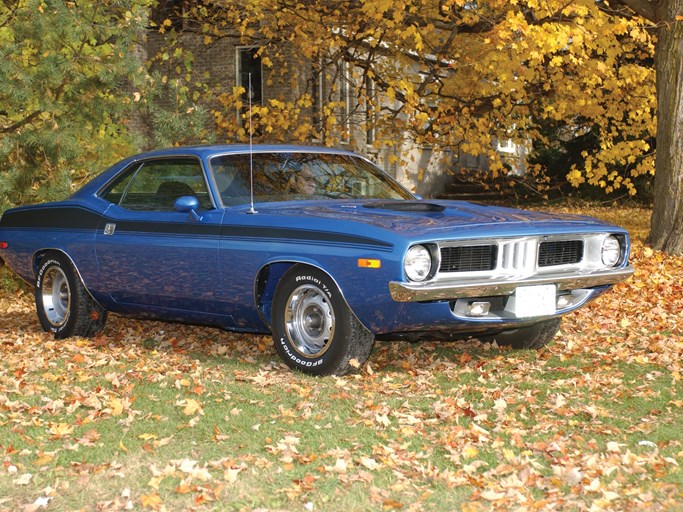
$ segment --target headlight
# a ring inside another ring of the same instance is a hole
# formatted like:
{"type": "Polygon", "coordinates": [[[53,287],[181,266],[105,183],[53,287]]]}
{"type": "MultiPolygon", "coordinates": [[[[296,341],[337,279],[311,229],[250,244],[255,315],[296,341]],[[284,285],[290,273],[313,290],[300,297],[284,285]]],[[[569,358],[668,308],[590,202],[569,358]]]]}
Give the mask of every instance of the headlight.
{"type": "Polygon", "coordinates": [[[615,236],[611,235],[605,238],[602,245],[601,255],[603,264],[609,267],[615,266],[619,261],[621,257],[621,246],[619,240],[615,236]]]}
{"type": "Polygon", "coordinates": [[[406,254],[404,266],[407,277],[413,281],[423,281],[428,277],[431,271],[432,263],[432,258],[429,250],[425,247],[421,245],[415,245],[408,250],[406,254]]]}

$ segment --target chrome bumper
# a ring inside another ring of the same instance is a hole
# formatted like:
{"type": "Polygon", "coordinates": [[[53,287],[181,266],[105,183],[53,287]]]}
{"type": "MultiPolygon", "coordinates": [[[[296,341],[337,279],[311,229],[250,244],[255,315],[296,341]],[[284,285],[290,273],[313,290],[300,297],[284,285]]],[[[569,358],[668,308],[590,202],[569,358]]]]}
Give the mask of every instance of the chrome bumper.
{"type": "Polygon", "coordinates": [[[558,290],[567,290],[582,289],[616,284],[627,279],[634,273],[634,268],[631,264],[626,267],[607,271],[598,271],[584,274],[574,273],[565,275],[559,274],[536,276],[524,279],[516,279],[466,280],[460,281],[454,280],[446,282],[409,283],[392,281],[388,284],[392,298],[398,302],[408,302],[450,300],[454,299],[511,295],[520,286],[526,286],[556,284],[558,290]]]}

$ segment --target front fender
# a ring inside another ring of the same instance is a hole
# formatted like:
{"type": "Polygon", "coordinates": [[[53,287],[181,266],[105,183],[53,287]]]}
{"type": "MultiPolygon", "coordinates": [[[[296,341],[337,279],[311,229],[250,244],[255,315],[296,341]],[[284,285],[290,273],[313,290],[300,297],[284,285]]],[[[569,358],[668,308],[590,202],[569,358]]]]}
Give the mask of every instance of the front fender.
{"type": "Polygon", "coordinates": [[[396,271],[400,264],[393,255],[372,253],[360,253],[356,251],[340,251],[340,254],[326,256],[321,254],[314,258],[309,256],[297,255],[269,259],[258,271],[254,283],[256,306],[264,324],[271,327],[271,305],[278,282],[284,273],[294,265],[306,265],[324,271],[336,284],[349,308],[366,329],[374,333],[381,329],[381,318],[393,315],[389,309],[398,304],[393,301],[389,293],[388,282],[397,278],[396,271]],[[359,266],[359,260],[373,259],[380,261],[380,268],[366,268],[359,266]]]}

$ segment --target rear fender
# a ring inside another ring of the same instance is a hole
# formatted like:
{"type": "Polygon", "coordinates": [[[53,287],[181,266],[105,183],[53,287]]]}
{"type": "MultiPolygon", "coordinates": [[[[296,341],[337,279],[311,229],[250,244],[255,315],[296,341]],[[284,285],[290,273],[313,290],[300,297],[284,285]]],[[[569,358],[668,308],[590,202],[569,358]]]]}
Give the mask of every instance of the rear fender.
{"type": "Polygon", "coordinates": [[[70,255],[61,249],[53,248],[43,248],[35,252],[32,259],[32,267],[34,279],[32,284],[35,285],[39,270],[44,260],[48,257],[50,253],[59,253],[69,260],[84,288],[93,300],[101,307],[105,309],[90,291],[78,267],[70,255]]]}

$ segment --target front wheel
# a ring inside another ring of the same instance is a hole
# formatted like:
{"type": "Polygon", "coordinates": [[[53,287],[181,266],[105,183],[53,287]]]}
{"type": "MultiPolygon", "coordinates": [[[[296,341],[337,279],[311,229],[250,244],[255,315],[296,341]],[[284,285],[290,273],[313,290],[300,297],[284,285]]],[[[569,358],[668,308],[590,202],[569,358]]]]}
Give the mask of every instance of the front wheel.
{"type": "Polygon", "coordinates": [[[71,262],[67,257],[59,253],[51,253],[46,256],[41,263],[38,271],[35,290],[35,300],[38,318],[44,331],[53,333],[56,339],[61,339],[76,336],[91,337],[102,329],[106,321],[106,311],[94,301],[86,289],[71,262]]]}
{"type": "Polygon", "coordinates": [[[272,332],[277,352],[291,368],[313,375],[343,375],[357,370],[369,357],[374,341],[374,335],[365,328],[351,311],[333,280],[326,273],[314,268],[298,265],[287,271],[278,284],[273,301],[272,310],[272,332]]]}
{"type": "Polygon", "coordinates": [[[491,342],[495,341],[502,346],[510,346],[516,349],[539,349],[543,347],[552,340],[559,330],[562,319],[558,317],[529,326],[503,332],[493,335],[482,336],[480,341],[491,342]]]}

